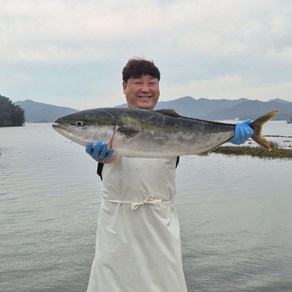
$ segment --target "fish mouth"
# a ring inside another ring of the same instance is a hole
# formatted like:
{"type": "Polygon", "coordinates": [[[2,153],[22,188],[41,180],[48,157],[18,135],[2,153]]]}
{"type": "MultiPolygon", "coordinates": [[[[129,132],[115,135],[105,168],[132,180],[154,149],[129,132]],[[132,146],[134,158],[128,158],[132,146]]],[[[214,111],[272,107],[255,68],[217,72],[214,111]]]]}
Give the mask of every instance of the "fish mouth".
{"type": "Polygon", "coordinates": [[[65,130],[65,132],[69,130],[67,129],[71,129],[73,127],[69,124],[67,124],[59,123],[55,121],[56,122],[52,123],[52,128],[58,132],[62,134],[65,130]]]}
{"type": "Polygon", "coordinates": [[[75,132],[74,129],[76,127],[73,127],[68,124],[66,124],[54,122],[53,124],[52,122],[52,128],[65,137],[70,140],[79,144],[83,146],[86,146],[88,142],[82,137],[78,137],[75,132]]]}
{"type": "Polygon", "coordinates": [[[66,127],[67,126],[61,123],[59,123],[55,121],[55,122],[52,123],[52,128],[58,132],[63,131],[61,130],[65,130],[66,127]]]}
{"type": "Polygon", "coordinates": [[[52,122],[52,126],[54,129],[58,129],[61,128],[61,125],[58,123],[54,122],[53,124],[52,122]]]}

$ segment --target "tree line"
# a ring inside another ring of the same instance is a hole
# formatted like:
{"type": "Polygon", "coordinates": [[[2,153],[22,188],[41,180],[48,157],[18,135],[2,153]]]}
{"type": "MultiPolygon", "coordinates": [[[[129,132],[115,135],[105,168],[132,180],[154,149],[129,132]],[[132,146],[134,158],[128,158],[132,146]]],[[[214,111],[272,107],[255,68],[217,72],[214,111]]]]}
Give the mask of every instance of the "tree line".
{"type": "Polygon", "coordinates": [[[14,105],[10,99],[1,95],[0,96],[0,127],[17,126],[22,126],[25,122],[25,113],[23,109],[19,106],[18,105],[14,105]]]}

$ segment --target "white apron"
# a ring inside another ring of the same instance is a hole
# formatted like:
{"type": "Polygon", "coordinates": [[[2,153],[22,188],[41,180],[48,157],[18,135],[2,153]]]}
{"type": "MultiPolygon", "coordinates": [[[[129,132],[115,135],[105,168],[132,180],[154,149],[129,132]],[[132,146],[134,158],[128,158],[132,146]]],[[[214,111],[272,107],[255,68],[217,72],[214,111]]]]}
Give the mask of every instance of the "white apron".
{"type": "Polygon", "coordinates": [[[176,158],[160,159],[138,158],[117,157],[112,163],[104,164],[102,175],[103,179],[103,192],[98,224],[95,256],[92,267],[87,292],[187,292],[182,265],[180,231],[176,212],[173,203],[175,192],[175,170],[176,158]]]}

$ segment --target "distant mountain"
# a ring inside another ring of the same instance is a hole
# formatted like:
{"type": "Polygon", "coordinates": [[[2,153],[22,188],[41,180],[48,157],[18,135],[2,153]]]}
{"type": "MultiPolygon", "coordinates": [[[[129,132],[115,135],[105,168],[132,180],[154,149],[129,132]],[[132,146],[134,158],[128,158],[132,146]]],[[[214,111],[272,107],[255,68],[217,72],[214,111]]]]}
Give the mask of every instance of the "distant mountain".
{"type": "Polygon", "coordinates": [[[292,102],[286,101],[287,100],[275,99],[264,102],[256,100],[251,100],[243,98],[234,100],[228,100],[224,99],[216,100],[200,98],[201,99],[195,99],[189,96],[170,101],[164,102],[162,101],[158,103],[156,107],[157,109],[166,108],[173,108],[181,115],[202,119],[213,120],[230,120],[237,119],[241,120],[250,119],[255,119],[267,112],[276,109],[280,110],[274,119],[275,120],[289,120],[292,116],[292,102]]]}
{"type": "Polygon", "coordinates": [[[30,100],[27,100],[23,101],[18,101],[13,104],[20,106],[25,112],[25,121],[28,123],[48,123],[52,122],[57,118],[64,115],[74,112],[78,111],[77,110],[72,108],[67,107],[63,107],[41,103],[30,100]]]}
{"type": "Polygon", "coordinates": [[[218,100],[212,100],[203,98],[195,99],[189,96],[187,96],[171,101],[161,101],[157,104],[156,109],[169,108],[175,109],[179,114],[190,117],[194,117],[204,119],[208,117],[212,116],[212,112],[219,110],[223,111],[231,107],[236,106],[241,103],[247,101],[246,99],[228,100],[224,99],[218,100]]]}
{"type": "Polygon", "coordinates": [[[221,120],[224,119],[233,119],[237,118],[241,120],[250,119],[255,119],[263,114],[275,109],[279,109],[279,113],[272,120],[288,120],[292,115],[292,102],[284,102],[281,100],[272,100],[265,102],[260,101],[256,100],[247,100],[235,105],[231,106],[231,107],[214,111],[205,116],[204,118],[209,119],[221,120]]]}
{"type": "MultiPolygon", "coordinates": [[[[264,102],[256,100],[251,100],[243,98],[234,100],[221,99],[219,100],[207,99],[203,98],[195,99],[189,96],[185,96],[171,101],[161,101],[157,104],[156,109],[168,108],[176,110],[178,114],[189,117],[211,120],[232,120],[237,119],[241,120],[250,119],[254,119],[274,109],[279,109],[280,111],[273,120],[289,120],[292,116],[292,102],[280,99],[275,99],[264,102]]],[[[65,107],[61,107],[28,100],[16,102],[14,103],[25,110],[25,114],[26,122],[53,122],[58,117],[77,111],[76,109],[65,107]]],[[[116,107],[127,107],[126,103],[116,107]]]]}
{"type": "Polygon", "coordinates": [[[286,104],[291,102],[281,99],[278,98],[270,100],[271,101],[276,101],[282,103],[286,103],[286,104]]]}

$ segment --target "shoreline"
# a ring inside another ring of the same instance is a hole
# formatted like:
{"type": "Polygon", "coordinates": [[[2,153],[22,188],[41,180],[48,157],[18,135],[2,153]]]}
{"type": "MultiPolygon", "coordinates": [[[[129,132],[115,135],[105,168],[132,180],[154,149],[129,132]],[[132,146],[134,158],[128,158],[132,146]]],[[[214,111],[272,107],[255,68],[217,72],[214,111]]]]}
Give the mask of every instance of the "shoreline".
{"type": "Polygon", "coordinates": [[[247,146],[220,146],[212,151],[212,153],[214,153],[226,155],[232,155],[237,156],[242,155],[246,155],[254,157],[272,159],[292,159],[292,149],[274,148],[273,149],[273,144],[272,146],[272,150],[268,151],[262,148],[257,146],[253,147],[247,146]]]}

